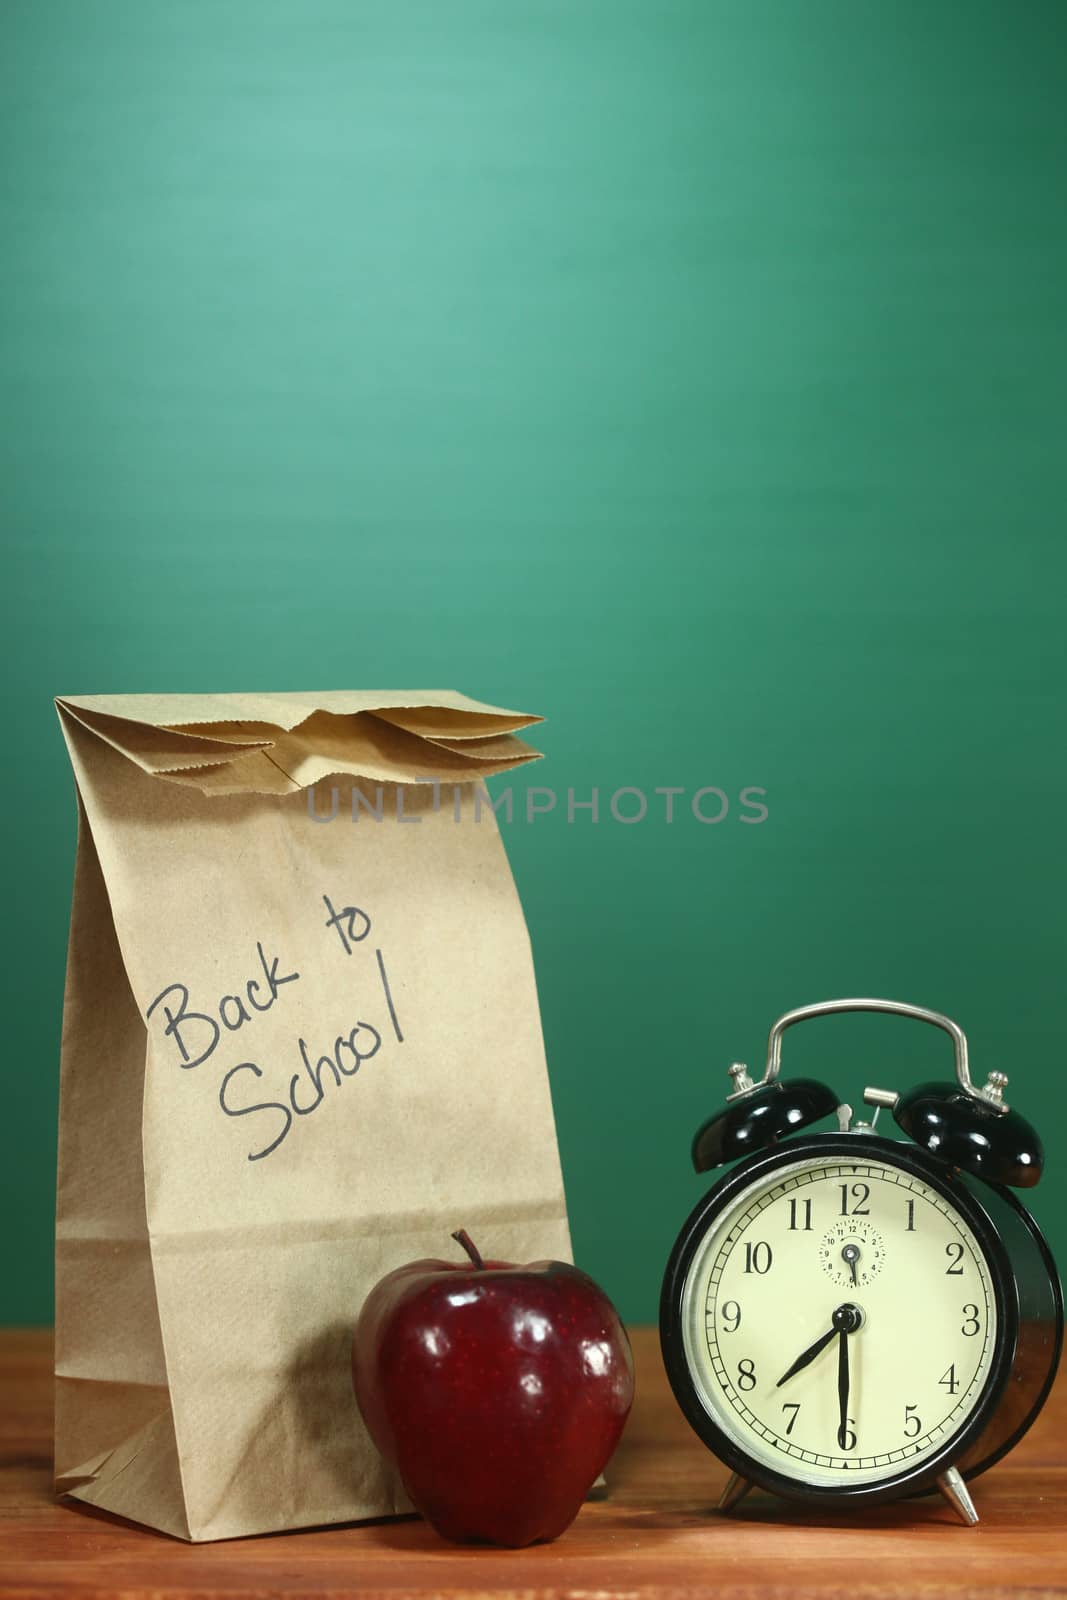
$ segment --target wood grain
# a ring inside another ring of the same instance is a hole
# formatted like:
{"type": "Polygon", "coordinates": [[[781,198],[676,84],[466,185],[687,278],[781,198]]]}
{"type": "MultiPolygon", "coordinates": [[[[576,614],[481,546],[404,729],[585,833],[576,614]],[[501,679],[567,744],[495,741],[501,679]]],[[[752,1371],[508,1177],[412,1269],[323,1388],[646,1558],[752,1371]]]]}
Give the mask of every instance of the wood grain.
{"type": "Polygon", "coordinates": [[[813,1515],[754,1492],[729,1520],[713,1512],[726,1472],[692,1436],[669,1395],[652,1329],[633,1331],[639,1394],[626,1436],[609,1473],[609,1496],[586,1505],[571,1530],[555,1544],[521,1552],[447,1547],[418,1519],[191,1546],[71,1502],[56,1502],[51,1489],[51,1337],[41,1330],[0,1332],[0,1595],[36,1600],[46,1597],[221,1596],[234,1600],[271,1596],[484,1595],[591,1600],[714,1595],[719,1600],[812,1600],[847,1595],[850,1600],[938,1600],[949,1596],[980,1600],[1067,1593],[1067,1475],[1062,1443],[1067,1415],[1067,1381],[1062,1381],[1034,1430],[1009,1458],[974,1485],[981,1526],[966,1530],[937,1497],[855,1514],[813,1515]]]}

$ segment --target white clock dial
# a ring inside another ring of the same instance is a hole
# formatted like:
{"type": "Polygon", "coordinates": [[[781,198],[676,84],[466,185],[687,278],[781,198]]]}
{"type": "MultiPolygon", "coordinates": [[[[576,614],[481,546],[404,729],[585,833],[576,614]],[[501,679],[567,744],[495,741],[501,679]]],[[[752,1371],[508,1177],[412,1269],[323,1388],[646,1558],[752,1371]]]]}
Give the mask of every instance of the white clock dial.
{"type": "Polygon", "coordinates": [[[829,1158],[801,1160],[755,1181],[717,1217],[693,1257],[682,1295],[682,1326],[687,1362],[700,1399],[710,1416],[749,1456],[797,1482],[841,1487],[892,1478],[938,1453],[969,1419],[989,1382],[997,1338],[997,1304],[989,1264],[969,1224],[934,1187],[900,1167],[874,1160],[829,1158]]]}

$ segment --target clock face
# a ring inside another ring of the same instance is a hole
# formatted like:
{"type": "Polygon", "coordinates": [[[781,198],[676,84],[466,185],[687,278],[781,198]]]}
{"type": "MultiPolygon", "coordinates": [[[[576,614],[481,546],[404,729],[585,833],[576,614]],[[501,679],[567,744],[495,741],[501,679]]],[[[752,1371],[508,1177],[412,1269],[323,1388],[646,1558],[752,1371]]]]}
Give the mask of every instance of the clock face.
{"type": "Polygon", "coordinates": [[[876,1159],[851,1160],[829,1154],[773,1167],[718,1210],[695,1250],[682,1290],[682,1337],[687,1368],[701,1404],[718,1428],[753,1461],[799,1484],[841,1489],[892,1481],[940,1455],[973,1416],[990,1384],[999,1342],[998,1299],[986,1253],[969,1224],[942,1191],[904,1167],[876,1159]]]}

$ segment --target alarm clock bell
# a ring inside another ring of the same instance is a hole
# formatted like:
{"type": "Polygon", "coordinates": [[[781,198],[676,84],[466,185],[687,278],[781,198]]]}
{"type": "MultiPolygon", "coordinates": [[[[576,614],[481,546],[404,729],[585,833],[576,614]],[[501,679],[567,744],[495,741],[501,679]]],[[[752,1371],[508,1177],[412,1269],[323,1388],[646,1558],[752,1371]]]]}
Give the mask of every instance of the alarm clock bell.
{"type": "Polygon", "coordinates": [[[729,1070],[735,1081],[735,1090],[726,1107],[702,1126],[695,1135],[692,1146],[693,1164],[697,1172],[704,1172],[739,1158],[770,1147],[785,1137],[834,1112],[839,1104],[838,1096],[827,1085],[812,1079],[794,1079],[753,1084],[744,1065],[736,1062],[729,1070]]]}
{"type": "Polygon", "coordinates": [[[966,1036],[955,1022],[939,1013],[905,1003],[874,999],[844,999],[812,1004],[786,1013],[774,1023],[769,1036],[767,1062],[763,1078],[755,1084],[744,1063],[734,1063],[729,1070],[735,1085],[725,1107],[700,1127],[692,1143],[694,1170],[702,1172],[776,1145],[779,1140],[840,1109],[843,1131],[873,1128],[881,1108],[890,1109],[898,1125],[909,1138],[939,1160],[990,1182],[1019,1189],[1035,1186],[1043,1169],[1043,1147],[1034,1127],[1003,1100],[1008,1076],[993,1070],[982,1088],[976,1087],[970,1075],[966,1036]],[[927,1022],[944,1030],[953,1040],[957,1082],[926,1082],[902,1094],[876,1088],[865,1089],[864,1101],[877,1109],[871,1123],[851,1123],[851,1114],[831,1088],[815,1079],[780,1080],[782,1037],[792,1025],[821,1015],[856,1011],[892,1013],[927,1022]]]}

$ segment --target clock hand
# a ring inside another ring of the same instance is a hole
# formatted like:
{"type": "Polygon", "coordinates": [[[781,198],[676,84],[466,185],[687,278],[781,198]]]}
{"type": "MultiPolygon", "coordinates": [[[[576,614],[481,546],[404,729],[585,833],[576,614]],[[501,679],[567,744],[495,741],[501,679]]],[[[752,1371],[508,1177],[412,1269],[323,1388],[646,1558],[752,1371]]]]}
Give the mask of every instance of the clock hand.
{"type": "Polygon", "coordinates": [[[839,1447],[844,1451],[847,1431],[849,1390],[850,1386],[848,1348],[848,1331],[843,1327],[839,1333],[838,1390],[840,1418],[837,1440],[839,1447]]]}
{"type": "Polygon", "coordinates": [[[858,1245],[851,1241],[843,1247],[841,1254],[849,1268],[853,1285],[858,1286],[857,1264],[860,1258],[860,1251],[858,1245]]]}
{"type": "Polygon", "coordinates": [[[780,1387],[798,1372],[808,1366],[832,1340],[838,1331],[834,1326],[817,1340],[797,1358],[786,1372],[778,1381],[776,1387],[780,1387]]]}
{"type": "Polygon", "coordinates": [[[855,1331],[862,1325],[864,1318],[860,1308],[850,1303],[845,1303],[834,1310],[831,1329],[817,1340],[800,1355],[775,1386],[780,1387],[794,1375],[809,1365],[833,1339],[835,1332],[844,1336],[855,1331]]]}

